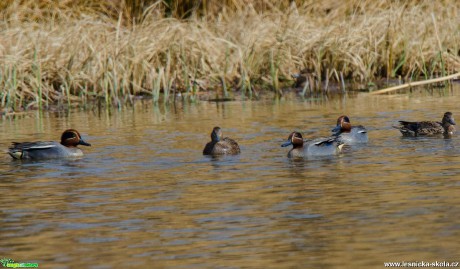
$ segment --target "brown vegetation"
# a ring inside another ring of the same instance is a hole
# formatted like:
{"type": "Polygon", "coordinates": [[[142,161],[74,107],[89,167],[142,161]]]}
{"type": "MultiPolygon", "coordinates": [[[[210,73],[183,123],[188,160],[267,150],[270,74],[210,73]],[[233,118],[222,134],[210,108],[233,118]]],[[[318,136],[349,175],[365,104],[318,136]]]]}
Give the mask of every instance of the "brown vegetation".
{"type": "Polygon", "coordinates": [[[85,0],[60,1],[46,0],[7,0],[0,4],[2,20],[0,26],[0,106],[19,110],[28,106],[43,107],[58,102],[70,105],[100,98],[109,104],[118,104],[137,95],[151,95],[158,102],[160,93],[164,93],[166,103],[173,91],[187,92],[191,99],[202,89],[228,90],[235,89],[250,95],[254,89],[278,90],[287,85],[294,85],[290,74],[305,70],[318,80],[335,81],[345,80],[367,83],[377,79],[401,77],[407,80],[421,77],[430,78],[459,71],[460,63],[459,2],[454,0],[434,1],[427,0],[397,1],[280,1],[275,6],[269,1],[238,0],[209,5],[209,1],[165,1],[115,0],[107,1],[85,0]]]}

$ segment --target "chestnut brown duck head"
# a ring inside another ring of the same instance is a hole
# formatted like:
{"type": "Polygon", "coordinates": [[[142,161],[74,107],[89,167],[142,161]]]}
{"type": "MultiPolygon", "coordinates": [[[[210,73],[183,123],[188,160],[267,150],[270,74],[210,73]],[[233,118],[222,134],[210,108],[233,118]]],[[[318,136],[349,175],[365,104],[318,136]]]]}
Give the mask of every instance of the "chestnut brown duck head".
{"type": "Polygon", "coordinates": [[[337,123],[336,127],[332,129],[333,135],[337,137],[339,141],[340,141],[346,144],[351,144],[368,143],[368,135],[367,131],[365,127],[361,125],[356,126],[352,126],[349,117],[344,114],[337,119],[337,123]]]}

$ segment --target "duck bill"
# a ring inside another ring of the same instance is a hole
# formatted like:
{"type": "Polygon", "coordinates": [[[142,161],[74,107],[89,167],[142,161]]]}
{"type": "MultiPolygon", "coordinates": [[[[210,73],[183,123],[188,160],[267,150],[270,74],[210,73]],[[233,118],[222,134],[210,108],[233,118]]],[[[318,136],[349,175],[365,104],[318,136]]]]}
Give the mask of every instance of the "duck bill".
{"type": "Polygon", "coordinates": [[[82,139],[81,138],[78,144],[80,145],[87,146],[91,146],[91,144],[86,142],[82,139]]]}
{"type": "Polygon", "coordinates": [[[453,118],[451,118],[451,120],[450,118],[448,122],[452,125],[456,125],[456,124],[453,118]]]}
{"type": "Polygon", "coordinates": [[[334,133],[337,133],[341,131],[341,127],[342,126],[338,125],[336,127],[332,129],[333,134],[334,133]]]}
{"type": "Polygon", "coordinates": [[[284,143],[280,146],[282,147],[286,147],[292,145],[292,141],[288,141],[284,143]]]}

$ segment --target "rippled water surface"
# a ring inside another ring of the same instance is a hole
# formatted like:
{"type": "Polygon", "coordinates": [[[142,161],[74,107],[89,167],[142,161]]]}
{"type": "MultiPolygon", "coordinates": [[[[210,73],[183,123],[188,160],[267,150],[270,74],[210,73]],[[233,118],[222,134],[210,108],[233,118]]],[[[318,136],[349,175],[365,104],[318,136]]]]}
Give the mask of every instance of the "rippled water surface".
{"type": "Polygon", "coordinates": [[[355,97],[340,97],[305,101],[298,98],[220,103],[204,102],[155,107],[148,102],[139,102],[132,108],[116,111],[99,110],[67,113],[38,112],[16,117],[5,117],[0,120],[0,145],[5,152],[11,141],[58,140],[62,131],[67,128],[77,128],[92,146],[83,148],[86,155],[82,159],[33,162],[11,161],[7,154],[0,155],[0,255],[21,262],[37,262],[41,268],[210,268],[382,268],[385,261],[460,261],[460,175],[460,137],[403,139],[399,132],[391,127],[399,120],[440,119],[445,111],[452,111],[460,120],[459,90],[441,92],[380,96],[359,95],[355,97]],[[291,131],[299,130],[307,137],[328,136],[340,114],[347,114],[353,123],[365,125],[369,131],[370,142],[366,145],[347,148],[341,156],[296,162],[286,159],[287,149],[280,147],[291,131]],[[240,143],[242,154],[235,157],[212,158],[201,156],[213,126],[221,126],[225,136],[232,137],[240,143]]]}

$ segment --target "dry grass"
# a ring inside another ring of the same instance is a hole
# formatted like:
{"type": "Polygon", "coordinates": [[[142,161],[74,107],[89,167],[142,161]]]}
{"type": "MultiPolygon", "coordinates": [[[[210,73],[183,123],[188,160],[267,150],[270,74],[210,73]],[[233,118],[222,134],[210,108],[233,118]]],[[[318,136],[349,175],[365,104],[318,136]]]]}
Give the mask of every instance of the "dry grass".
{"type": "Polygon", "coordinates": [[[33,1],[24,1],[13,9],[11,5],[2,7],[4,20],[0,25],[0,106],[18,110],[28,107],[45,107],[57,103],[72,105],[99,98],[110,104],[120,104],[136,95],[152,95],[157,102],[161,91],[167,94],[177,91],[186,92],[192,98],[202,89],[222,90],[237,89],[250,93],[255,89],[277,90],[287,82],[291,84],[290,75],[303,69],[315,74],[318,80],[338,80],[341,73],[348,80],[366,83],[384,77],[391,78],[401,76],[406,79],[422,77],[429,78],[443,74],[459,71],[460,65],[459,3],[455,0],[433,1],[375,1],[323,1],[319,4],[309,0],[300,5],[271,7],[266,0],[254,5],[240,1],[240,5],[231,9],[213,7],[215,14],[181,20],[165,16],[164,8],[156,2],[143,13],[142,23],[137,23],[124,13],[125,8],[88,5],[70,6],[64,1],[50,9],[33,1]]]}

